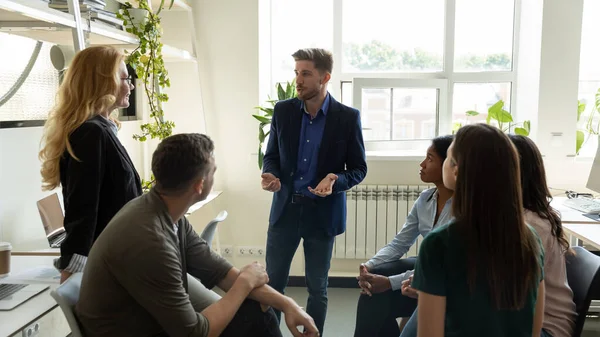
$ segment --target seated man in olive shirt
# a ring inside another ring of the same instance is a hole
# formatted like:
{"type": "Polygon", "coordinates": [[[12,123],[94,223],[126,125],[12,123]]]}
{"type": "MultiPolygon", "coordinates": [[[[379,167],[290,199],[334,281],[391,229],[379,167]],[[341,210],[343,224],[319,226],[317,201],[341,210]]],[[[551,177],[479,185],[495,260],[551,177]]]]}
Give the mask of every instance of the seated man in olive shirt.
{"type": "Polygon", "coordinates": [[[255,263],[238,270],[210,249],[205,241],[196,234],[184,215],[191,205],[206,198],[212,187],[216,168],[212,154],[214,145],[207,136],[199,134],[179,134],[167,138],[160,143],[153,155],[152,169],[157,181],[150,192],[129,202],[118,212],[99,237],[90,252],[83,275],[80,298],[75,311],[86,337],[139,336],[282,336],[272,307],[284,312],[287,326],[294,336],[317,336],[318,332],[312,319],[290,298],[282,295],[267,285],[268,277],[263,266],[255,263]],[[197,278],[209,289],[216,285],[228,293],[205,308],[194,308],[188,294],[187,273],[197,278]],[[297,331],[300,326],[304,326],[304,333],[297,331]]]}

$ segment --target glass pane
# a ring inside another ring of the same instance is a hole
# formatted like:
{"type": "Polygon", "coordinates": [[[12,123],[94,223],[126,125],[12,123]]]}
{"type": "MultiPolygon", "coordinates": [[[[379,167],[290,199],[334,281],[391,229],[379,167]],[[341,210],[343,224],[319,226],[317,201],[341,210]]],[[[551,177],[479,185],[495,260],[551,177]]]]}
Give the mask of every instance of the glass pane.
{"type": "Polygon", "coordinates": [[[499,0],[493,1],[471,0],[456,0],[455,35],[455,57],[454,66],[456,72],[501,71],[510,71],[512,67],[514,8],[514,0],[499,0]]]}
{"type": "Polygon", "coordinates": [[[387,88],[378,89],[362,89],[362,107],[360,108],[363,131],[363,136],[365,141],[373,141],[390,140],[391,104],[391,89],[387,88]]]}
{"type": "MultiPolygon", "coordinates": [[[[46,119],[55,101],[55,96],[59,85],[58,72],[52,65],[50,58],[50,52],[51,44],[44,43],[33,68],[23,84],[14,95],[4,105],[0,106],[0,121],[23,120],[42,120],[46,119]]],[[[0,33],[0,46],[11,46],[9,53],[0,53],[0,96],[5,95],[15,84],[25,69],[35,48],[36,41],[25,37],[0,33]]]]}
{"type": "Polygon", "coordinates": [[[584,6],[582,32],[580,66],[580,81],[600,81],[600,64],[599,60],[600,50],[600,45],[598,42],[598,32],[600,32],[600,20],[598,20],[598,13],[600,13],[600,1],[596,0],[584,0],[584,6]]]}
{"type": "Polygon", "coordinates": [[[348,106],[352,106],[353,104],[353,86],[352,82],[342,82],[341,85],[341,103],[348,106]]]}
{"type": "Polygon", "coordinates": [[[333,43],[333,0],[273,0],[271,4],[271,41],[272,89],[275,94],[274,83],[294,80],[294,61],[291,55],[299,49],[313,47],[324,48],[332,51],[333,43]],[[307,24],[301,24],[301,33],[295,33],[297,25],[303,22],[307,24]]]}
{"type": "MultiPolygon", "coordinates": [[[[595,103],[595,96],[600,88],[600,80],[598,81],[579,81],[579,87],[578,98],[580,102],[586,104],[586,108],[582,114],[577,125],[579,130],[584,131],[585,137],[585,141],[579,152],[579,156],[589,157],[593,157],[596,155],[596,151],[598,144],[598,136],[593,135],[589,137],[586,131],[586,125],[589,121],[589,117],[593,110],[595,103]]],[[[592,126],[597,128],[600,121],[598,112],[596,112],[592,121],[592,126]]]]}
{"type": "Polygon", "coordinates": [[[424,72],[439,71],[443,70],[444,22],[445,0],[402,1],[394,0],[371,0],[367,6],[364,0],[343,0],[342,5],[342,39],[343,49],[342,72],[369,72],[420,71],[424,72]]]}
{"type": "Polygon", "coordinates": [[[393,124],[392,135],[394,140],[431,139],[435,137],[436,131],[436,123],[438,103],[438,91],[434,88],[393,88],[393,124]]]}
{"type": "Polygon", "coordinates": [[[500,100],[504,100],[504,109],[510,112],[510,105],[511,83],[507,82],[505,83],[457,83],[454,85],[453,104],[453,123],[459,123],[463,125],[479,122],[486,122],[488,108],[500,100]],[[467,116],[466,111],[478,111],[480,114],[476,116],[467,116]]]}

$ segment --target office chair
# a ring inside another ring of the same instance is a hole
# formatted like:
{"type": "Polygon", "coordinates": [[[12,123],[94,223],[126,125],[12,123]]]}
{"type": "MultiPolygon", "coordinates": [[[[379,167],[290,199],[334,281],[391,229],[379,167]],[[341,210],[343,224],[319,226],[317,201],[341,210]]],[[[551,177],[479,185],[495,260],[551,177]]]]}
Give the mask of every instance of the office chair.
{"type": "Polygon", "coordinates": [[[600,257],[593,254],[582,247],[572,247],[576,255],[568,254],[566,257],[567,277],[568,283],[574,294],[573,299],[576,305],[577,319],[576,317],[575,328],[572,336],[577,337],[581,336],[586,318],[592,299],[599,294],[600,280],[600,257]]]}
{"type": "Polygon", "coordinates": [[[65,316],[71,330],[71,334],[68,336],[75,337],[83,337],[79,324],[74,312],[74,308],[79,299],[80,290],[82,278],[82,273],[79,272],[72,275],[62,284],[56,289],[51,291],[51,295],[59,305],[65,316]]]}
{"type": "Polygon", "coordinates": [[[208,246],[212,248],[212,244],[214,236],[216,232],[216,229],[218,224],[226,219],[228,215],[227,211],[223,210],[212,220],[207,225],[202,232],[200,236],[203,239],[207,242],[208,246]]]}

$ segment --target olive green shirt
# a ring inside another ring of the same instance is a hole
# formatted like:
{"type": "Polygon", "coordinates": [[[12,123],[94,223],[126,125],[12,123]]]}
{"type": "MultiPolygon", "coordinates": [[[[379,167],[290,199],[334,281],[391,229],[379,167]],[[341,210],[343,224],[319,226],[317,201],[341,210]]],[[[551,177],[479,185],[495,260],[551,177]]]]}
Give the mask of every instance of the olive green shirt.
{"type": "Polygon", "coordinates": [[[83,275],[79,302],[76,307],[76,315],[86,337],[129,336],[195,336],[204,337],[208,335],[209,323],[205,317],[195,311],[190,302],[187,290],[187,273],[198,278],[209,290],[225,278],[232,265],[211,250],[205,241],[199,237],[184,216],[174,225],[161,198],[156,191],[152,191],[129,202],[118,212],[98,238],[91,249],[83,275]]]}

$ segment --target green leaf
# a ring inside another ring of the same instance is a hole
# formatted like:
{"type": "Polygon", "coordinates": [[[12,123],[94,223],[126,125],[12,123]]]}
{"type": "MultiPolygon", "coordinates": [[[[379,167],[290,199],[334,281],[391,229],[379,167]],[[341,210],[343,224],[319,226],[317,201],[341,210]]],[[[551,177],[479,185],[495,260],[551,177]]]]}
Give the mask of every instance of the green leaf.
{"type": "Polygon", "coordinates": [[[518,127],[514,129],[515,134],[523,136],[528,136],[529,134],[529,132],[524,128],[518,127]]]}
{"type": "Polygon", "coordinates": [[[503,109],[504,103],[502,100],[500,100],[497,102],[489,108],[488,109],[488,114],[486,119],[486,123],[489,124],[492,118],[499,122],[500,115],[500,111],[504,110],[503,109]]]}
{"type": "Polygon", "coordinates": [[[502,123],[506,123],[513,122],[513,120],[512,116],[509,112],[505,110],[501,110],[498,115],[498,119],[497,120],[502,123]]]}
{"type": "Polygon", "coordinates": [[[469,116],[476,116],[480,114],[479,112],[471,110],[470,110],[466,112],[466,115],[469,116]]]}
{"type": "Polygon", "coordinates": [[[264,112],[267,116],[272,116],[274,112],[274,110],[273,108],[257,107],[255,108],[257,109],[264,112]]]}
{"type": "Polygon", "coordinates": [[[528,135],[529,134],[531,130],[531,122],[528,120],[527,120],[523,122],[523,126],[525,130],[527,130],[528,135]]]}
{"type": "Polygon", "coordinates": [[[498,111],[502,110],[504,106],[504,101],[502,100],[500,100],[497,102],[489,108],[488,107],[488,112],[498,111]]]}
{"type": "Polygon", "coordinates": [[[577,130],[576,137],[576,154],[579,154],[579,152],[583,144],[585,139],[585,135],[583,131],[579,130],[577,130]]]}
{"type": "Polygon", "coordinates": [[[579,122],[581,114],[585,111],[586,105],[587,104],[580,102],[582,101],[578,101],[577,116],[577,121],[579,122]]]}
{"type": "Polygon", "coordinates": [[[287,83],[286,90],[286,99],[292,98],[296,97],[295,85],[295,81],[294,79],[291,83],[289,82],[287,83]]]}
{"type": "Polygon", "coordinates": [[[262,169],[263,165],[264,158],[264,154],[262,150],[261,144],[259,145],[258,156],[258,163],[259,169],[262,169]]]}
{"type": "Polygon", "coordinates": [[[277,85],[278,99],[281,100],[285,100],[286,98],[286,93],[281,85],[281,83],[278,83],[277,85]]]}
{"type": "Polygon", "coordinates": [[[488,118],[491,119],[496,120],[499,124],[512,122],[513,120],[512,116],[508,111],[501,109],[499,110],[492,110],[488,112],[488,118]]]}
{"type": "Polygon", "coordinates": [[[271,119],[263,116],[255,115],[251,115],[260,122],[263,123],[267,124],[271,123],[271,119]]]}
{"type": "Polygon", "coordinates": [[[259,143],[265,142],[264,141],[265,139],[264,124],[261,123],[259,127],[259,137],[258,135],[259,143]]]}
{"type": "Polygon", "coordinates": [[[456,123],[453,123],[452,134],[455,134],[458,130],[459,129],[462,127],[462,123],[458,122],[454,122],[456,123]]]}

